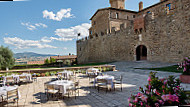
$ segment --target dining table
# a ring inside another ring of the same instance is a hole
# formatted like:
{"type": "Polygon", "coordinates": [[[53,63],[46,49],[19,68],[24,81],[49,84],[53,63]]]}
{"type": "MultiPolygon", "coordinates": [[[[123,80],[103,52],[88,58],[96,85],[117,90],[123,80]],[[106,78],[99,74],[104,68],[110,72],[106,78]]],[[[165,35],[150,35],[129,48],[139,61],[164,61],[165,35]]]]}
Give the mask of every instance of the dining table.
{"type": "MultiPolygon", "coordinates": [[[[4,86],[0,87],[0,102],[2,102],[2,100],[7,97],[7,92],[10,91],[17,89],[18,89],[18,86],[16,85],[14,86],[4,86]],[[1,98],[2,96],[3,98],[3,99],[1,98]]],[[[19,91],[17,91],[18,95],[18,98],[22,97],[21,96],[19,91]]]]}
{"type": "Polygon", "coordinates": [[[114,87],[114,76],[108,75],[100,75],[96,77],[94,82],[94,86],[95,86],[98,79],[103,79],[107,80],[107,83],[110,84],[111,84],[111,86],[112,90],[114,87]]]}
{"type": "Polygon", "coordinates": [[[27,82],[28,81],[31,81],[32,79],[32,75],[30,74],[24,73],[20,75],[17,75],[13,74],[8,76],[3,76],[3,84],[5,85],[7,82],[7,78],[11,77],[12,78],[13,78],[14,83],[18,83],[22,80],[20,80],[20,76],[22,76],[26,77],[27,82]]]}
{"type": "Polygon", "coordinates": [[[62,77],[65,78],[69,79],[71,75],[72,77],[73,73],[72,71],[61,71],[63,72],[58,72],[58,78],[62,77]]]}
{"type": "Polygon", "coordinates": [[[50,85],[54,85],[54,88],[58,90],[63,94],[61,95],[65,95],[67,93],[67,89],[72,88],[70,87],[74,87],[74,82],[69,80],[58,80],[48,83],[50,85]]]}

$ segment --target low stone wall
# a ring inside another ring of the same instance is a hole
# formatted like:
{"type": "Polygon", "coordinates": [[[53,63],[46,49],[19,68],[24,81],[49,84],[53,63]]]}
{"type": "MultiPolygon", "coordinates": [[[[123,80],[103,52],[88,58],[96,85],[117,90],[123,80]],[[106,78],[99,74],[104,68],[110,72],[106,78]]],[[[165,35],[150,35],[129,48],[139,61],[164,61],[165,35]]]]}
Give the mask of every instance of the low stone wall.
{"type": "Polygon", "coordinates": [[[92,66],[78,67],[71,67],[57,68],[51,68],[39,69],[35,69],[21,70],[16,70],[4,71],[0,71],[0,73],[24,73],[28,72],[33,73],[43,73],[52,71],[56,71],[71,70],[85,70],[92,67],[95,68],[99,68],[103,69],[104,68],[108,68],[112,71],[116,71],[116,66],[114,65],[101,65],[99,66],[92,66]]]}

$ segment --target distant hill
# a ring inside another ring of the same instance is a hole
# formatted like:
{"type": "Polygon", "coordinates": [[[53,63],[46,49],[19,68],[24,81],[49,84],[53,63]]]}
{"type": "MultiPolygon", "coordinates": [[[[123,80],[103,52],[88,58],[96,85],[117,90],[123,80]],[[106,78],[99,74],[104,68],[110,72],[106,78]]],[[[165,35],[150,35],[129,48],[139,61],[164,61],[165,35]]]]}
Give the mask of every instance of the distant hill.
{"type": "Polygon", "coordinates": [[[55,56],[57,55],[47,54],[40,54],[32,52],[25,52],[21,53],[15,53],[14,56],[16,58],[21,58],[28,57],[26,58],[33,57],[44,57],[55,56]]]}

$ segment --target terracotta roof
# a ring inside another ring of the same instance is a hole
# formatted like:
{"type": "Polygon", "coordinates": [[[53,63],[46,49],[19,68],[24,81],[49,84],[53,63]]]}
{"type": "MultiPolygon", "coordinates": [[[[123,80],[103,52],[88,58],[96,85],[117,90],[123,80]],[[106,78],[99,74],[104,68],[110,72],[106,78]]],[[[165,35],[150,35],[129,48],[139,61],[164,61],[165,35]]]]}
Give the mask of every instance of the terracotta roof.
{"type": "Polygon", "coordinates": [[[44,64],[44,61],[28,61],[27,64],[44,64]]]}
{"type": "Polygon", "coordinates": [[[67,59],[76,59],[78,57],[75,55],[68,55],[66,56],[52,56],[49,58],[53,58],[58,60],[62,59],[60,60],[67,59]]]}

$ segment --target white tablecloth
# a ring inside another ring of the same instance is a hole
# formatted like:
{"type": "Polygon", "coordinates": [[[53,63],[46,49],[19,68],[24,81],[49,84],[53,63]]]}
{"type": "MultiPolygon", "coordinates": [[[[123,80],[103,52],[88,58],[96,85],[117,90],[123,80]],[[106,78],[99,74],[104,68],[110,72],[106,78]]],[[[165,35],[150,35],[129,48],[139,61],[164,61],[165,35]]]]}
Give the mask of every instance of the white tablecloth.
{"type": "Polygon", "coordinates": [[[114,76],[106,75],[102,75],[104,76],[98,76],[95,78],[94,85],[95,86],[97,80],[99,79],[103,79],[107,80],[108,84],[111,84],[111,88],[114,88],[114,82],[113,84],[114,79],[114,76]]]}
{"type": "MultiPolygon", "coordinates": [[[[10,91],[14,90],[18,88],[18,86],[2,86],[4,87],[0,87],[0,96],[1,96],[4,95],[2,96],[7,96],[7,92],[10,91]]],[[[21,96],[19,90],[18,92],[18,96],[20,99],[21,96]]],[[[2,102],[2,98],[0,97],[0,102],[2,102]]]]}
{"type": "Polygon", "coordinates": [[[4,85],[5,85],[7,81],[7,77],[13,77],[13,79],[15,83],[19,83],[20,82],[20,78],[18,77],[22,76],[26,76],[26,80],[29,81],[33,80],[32,79],[32,78],[31,74],[26,74],[24,73],[20,75],[15,75],[5,76],[3,77],[3,81],[4,85]]]}
{"type": "Polygon", "coordinates": [[[92,73],[96,75],[101,72],[99,70],[99,69],[94,68],[90,68],[86,70],[86,74],[87,74],[91,75],[92,73]]]}
{"type": "Polygon", "coordinates": [[[50,85],[54,85],[55,88],[60,90],[62,94],[63,95],[67,93],[67,89],[72,86],[74,86],[74,82],[73,81],[65,80],[56,80],[58,81],[54,81],[49,83],[50,85]]]}
{"type": "Polygon", "coordinates": [[[69,78],[72,74],[73,76],[73,72],[71,71],[64,71],[62,72],[58,72],[58,77],[60,77],[69,78]],[[60,74],[62,75],[59,75],[60,74]]]}

